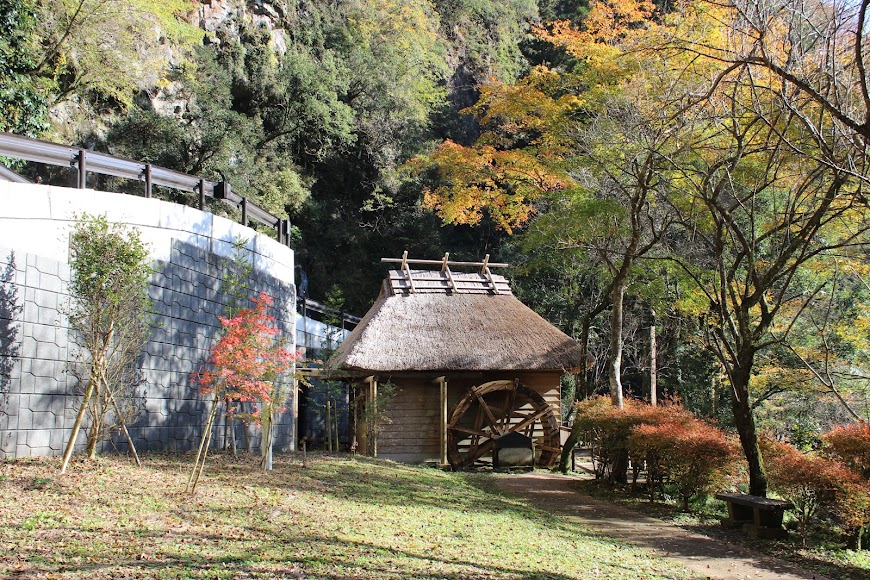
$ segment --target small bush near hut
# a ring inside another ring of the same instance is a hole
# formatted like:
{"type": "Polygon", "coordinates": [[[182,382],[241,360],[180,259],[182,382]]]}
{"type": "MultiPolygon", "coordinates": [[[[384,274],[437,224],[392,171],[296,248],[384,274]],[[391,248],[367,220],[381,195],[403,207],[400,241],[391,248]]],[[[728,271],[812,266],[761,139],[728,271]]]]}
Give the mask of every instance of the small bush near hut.
{"type": "Polygon", "coordinates": [[[825,453],[844,464],[860,477],[859,481],[848,482],[844,483],[842,497],[838,502],[835,511],[845,531],[850,547],[860,550],[865,544],[862,539],[870,525],[870,424],[862,421],[848,425],[837,427],[822,436],[825,453]]]}
{"type": "Polygon", "coordinates": [[[614,467],[621,458],[629,453],[629,438],[634,427],[641,424],[654,424],[658,421],[664,421],[664,414],[647,405],[627,399],[622,409],[612,405],[608,397],[593,397],[577,404],[575,422],[579,424],[585,440],[590,447],[595,467],[595,479],[611,479],[614,474],[614,467]]]}
{"type": "Polygon", "coordinates": [[[598,397],[577,404],[575,421],[580,423],[587,442],[591,446],[597,479],[610,479],[620,454],[628,454],[635,466],[635,476],[640,465],[645,465],[647,472],[647,487],[651,500],[655,499],[656,492],[667,483],[674,485],[682,501],[683,510],[688,510],[689,501],[693,496],[710,491],[729,474],[735,463],[738,451],[728,442],[724,432],[697,419],[680,405],[675,403],[654,407],[639,402],[627,400],[623,409],[613,406],[608,398],[598,397]]]}

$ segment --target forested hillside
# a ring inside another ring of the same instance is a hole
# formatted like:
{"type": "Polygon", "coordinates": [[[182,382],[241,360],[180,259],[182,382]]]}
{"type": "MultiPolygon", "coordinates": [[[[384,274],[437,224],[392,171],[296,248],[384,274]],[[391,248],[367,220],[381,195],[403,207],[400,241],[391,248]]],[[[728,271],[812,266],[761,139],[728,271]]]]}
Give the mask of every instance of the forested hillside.
{"type": "MultiPolygon", "coordinates": [[[[307,278],[309,297],[321,300],[337,284],[348,310],[361,315],[375,298],[383,271],[378,259],[408,250],[416,258],[480,259],[485,255],[514,264],[510,274],[521,298],[582,343],[594,362],[588,372],[566,379],[566,399],[599,393],[649,399],[654,377],[659,398],[680,398],[692,411],[738,429],[754,492],[764,494],[766,482],[757,440],[764,430],[811,448],[824,428],[870,416],[870,302],[867,197],[870,98],[863,35],[868,2],[791,1],[674,2],[553,0],[203,0],[199,1],[3,0],[0,4],[0,130],[77,144],[233,183],[233,188],[292,221],[298,261],[307,278]]],[[[43,168],[26,167],[47,180],[63,178],[43,168]]]]}

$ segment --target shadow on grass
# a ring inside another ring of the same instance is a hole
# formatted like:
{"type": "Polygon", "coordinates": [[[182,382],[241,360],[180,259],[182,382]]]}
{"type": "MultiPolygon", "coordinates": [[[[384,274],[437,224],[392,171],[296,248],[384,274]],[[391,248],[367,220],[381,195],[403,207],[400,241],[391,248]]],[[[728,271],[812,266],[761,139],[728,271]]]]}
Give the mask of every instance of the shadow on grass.
{"type": "MultiPolygon", "coordinates": [[[[848,580],[870,580],[870,570],[846,563],[835,563],[800,552],[796,537],[784,541],[751,539],[738,531],[724,529],[718,523],[686,525],[670,521],[671,517],[678,513],[676,507],[660,503],[628,503],[623,496],[597,486],[594,481],[562,479],[551,485],[546,480],[537,482],[538,487],[534,492],[522,493],[507,492],[510,497],[523,497],[532,505],[549,512],[575,517],[587,534],[591,528],[600,536],[620,540],[617,545],[623,545],[627,542],[640,547],[656,549],[686,560],[706,559],[712,562],[711,567],[725,569],[736,559],[747,561],[757,568],[778,574],[800,574],[798,567],[828,575],[832,578],[848,580]],[[681,532],[698,534],[690,536],[681,532]],[[651,527],[646,529],[645,523],[649,523],[651,527]],[[667,528],[673,528],[672,534],[667,528]]],[[[497,489],[493,481],[484,479],[480,483],[486,489],[497,489]]],[[[570,528],[557,524],[563,531],[570,532],[570,528]]],[[[563,522],[572,520],[558,518],[563,522]]]]}
{"type": "MultiPolygon", "coordinates": [[[[229,577],[236,578],[241,574],[265,577],[317,577],[339,579],[360,578],[361,574],[371,578],[400,578],[443,579],[508,578],[568,580],[575,577],[552,572],[543,565],[538,569],[488,565],[484,567],[470,559],[440,557],[435,553],[392,547],[313,534],[296,535],[289,530],[286,534],[273,537],[270,541],[254,540],[248,548],[222,545],[227,539],[219,535],[203,534],[158,534],[167,544],[152,546],[148,552],[136,557],[115,557],[105,562],[94,561],[93,556],[80,563],[70,563],[72,557],[59,547],[52,551],[50,557],[66,561],[54,564],[46,558],[45,550],[29,546],[16,554],[17,560],[28,563],[9,573],[8,578],[32,578],[42,574],[81,575],[85,577],[128,577],[125,571],[132,570],[147,577],[158,577],[158,571],[172,571],[173,577],[205,576],[211,578],[229,577]],[[179,555],[171,549],[185,544],[200,546],[220,546],[221,555],[210,557],[196,554],[179,555]],[[404,565],[395,559],[408,560],[404,565]]],[[[99,531],[100,542],[109,546],[129,542],[129,533],[99,531]]],[[[73,529],[54,528],[57,532],[66,533],[77,531],[73,529]]],[[[88,535],[80,533],[80,541],[89,541],[88,535]]]]}

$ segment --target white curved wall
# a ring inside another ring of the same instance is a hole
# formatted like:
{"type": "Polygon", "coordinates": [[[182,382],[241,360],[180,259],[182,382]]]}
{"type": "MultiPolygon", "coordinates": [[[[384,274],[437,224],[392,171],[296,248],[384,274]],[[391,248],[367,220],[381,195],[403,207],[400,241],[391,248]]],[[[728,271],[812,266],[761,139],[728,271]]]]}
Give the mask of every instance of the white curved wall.
{"type": "MultiPolygon", "coordinates": [[[[76,214],[104,214],[109,221],[136,226],[149,244],[156,268],[149,290],[157,325],[140,358],[144,381],[137,392],[143,412],[130,431],[142,449],[190,449],[197,441],[207,407],[189,377],[205,360],[220,326],[217,316],[224,313],[223,279],[230,265],[229,260],[236,237],[245,238],[254,270],[251,280],[252,291],[264,290],[275,298],[274,315],[289,344],[295,344],[295,314],[294,255],[292,249],[223,217],[168,202],[100,191],[0,182],[0,456],[13,457],[59,454],[69,434],[78,403],[73,381],[65,369],[74,340],[63,314],[69,278],[68,239],[76,214]]],[[[295,417],[284,415],[278,429],[278,443],[288,448],[294,445],[295,417]]],[[[223,439],[221,429],[215,439],[223,439]]],[[[124,441],[114,442],[121,449],[124,441]]]]}

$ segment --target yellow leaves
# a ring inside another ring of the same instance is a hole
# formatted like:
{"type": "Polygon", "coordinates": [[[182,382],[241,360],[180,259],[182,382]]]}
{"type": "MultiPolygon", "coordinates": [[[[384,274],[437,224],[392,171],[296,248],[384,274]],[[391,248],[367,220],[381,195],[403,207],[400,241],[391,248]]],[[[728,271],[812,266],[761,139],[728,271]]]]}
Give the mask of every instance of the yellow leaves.
{"type": "Polygon", "coordinates": [[[651,18],[656,7],[650,0],[599,0],[591,3],[590,12],[584,20],[582,29],[577,29],[568,21],[557,21],[552,23],[550,31],[539,25],[534,32],[538,37],[563,47],[570,53],[579,58],[587,58],[590,48],[596,44],[608,44],[613,45],[651,26],[651,18]]]}
{"type": "Polygon", "coordinates": [[[500,228],[509,232],[528,221],[534,212],[533,201],[545,192],[565,187],[570,179],[548,167],[523,151],[516,150],[506,151],[487,146],[472,148],[464,147],[451,141],[445,141],[426,162],[418,160],[418,164],[424,168],[435,169],[439,175],[441,186],[424,191],[423,206],[434,210],[447,223],[476,225],[486,212],[500,228]]]}
{"type": "Polygon", "coordinates": [[[517,143],[546,150],[546,156],[558,154],[563,143],[561,135],[571,122],[569,115],[583,105],[584,99],[570,93],[555,99],[549,95],[560,93],[565,80],[562,76],[544,67],[536,67],[519,84],[512,86],[495,82],[482,86],[479,102],[464,111],[477,116],[484,130],[479,143],[505,149],[512,147],[517,143]]]}
{"type": "Polygon", "coordinates": [[[626,48],[655,26],[651,19],[656,6],[648,0],[600,0],[592,3],[590,11],[583,23],[582,29],[574,27],[569,21],[558,21],[534,27],[533,34],[541,39],[563,48],[570,54],[586,63],[586,81],[592,86],[618,83],[636,69],[636,60],[625,58],[626,48]]]}

